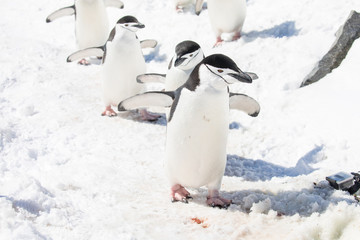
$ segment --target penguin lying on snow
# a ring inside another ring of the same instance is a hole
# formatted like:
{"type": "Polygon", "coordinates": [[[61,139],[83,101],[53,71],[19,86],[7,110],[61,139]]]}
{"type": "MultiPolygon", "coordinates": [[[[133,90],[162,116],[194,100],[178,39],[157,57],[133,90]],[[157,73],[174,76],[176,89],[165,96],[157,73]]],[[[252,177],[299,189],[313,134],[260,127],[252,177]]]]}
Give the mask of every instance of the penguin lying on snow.
{"type": "MultiPolygon", "coordinates": [[[[46,18],[46,22],[51,22],[61,17],[75,14],[75,28],[76,38],[78,49],[82,49],[90,47],[102,45],[106,40],[108,36],[109,32],[109,27],[108,18],[105,7],[110,6],[118,8],[123,8],[124,4],[118,0],[75,0],[74,5],[62,8],[56,11],[51,14],[46,18]]],[[[84,59],[83,59],[78,63],[87,65],[90,63],[84,59]]]]}
{"type": "Polygon", "coordinates": [[[142,107],[155,106],[171,107],[170,115],[168,119],[167,129],[165,170],[171,186],[171,197],[173,201],[182,201],[186,203],[191,194],[184,187],[198,188],[202,186],[208,186],[207,204],[211,206],[227,207],[231,204],[231,200],[220,197],[219,192],[226,164],[226,149],[228,132],[229,108],[239,109],[254,117],[258,115],[260,107],[256,100],[242,94],[229,93],[228,85],[237,82],[252,83],[251,77],[240,70],[234,62],[225,55],[215,54],[205,58],[195,67],[186,83],[175,91],[155,92],[148,92],[132,97],[121,102],[118,107],[119,112],[142,107]]]}
{"type": "MultiPolygon", "coordinates": [[[[241,30],[245,20],[246,14],[246,0],[207,0],[208,10],[211,25],[215,33],[217,39],[216,40],[215,47],[222,42],[221,33],[235,33],[232,39],[233,41],[239,39],[241,36],[241,30]]],[[[197,0],[196,5],[196,14],[200,14],[203,4],[203,0],[197,0]]]]}
{"type": "MultiPolygon", "coordinates": [[[[141,44],[135,33],[137,30],[145,27],[145,25],[141,23],[133,16],[125,16],[118,20],[116,25],[111,32],[109,38],[105,44],[99,47],[93,47],[78,51],[72,54],[68,57],[67,61],[71,62],[77,59],[85,57],[94,56],[103,58],[103,98],[106,108],[102,115],[113,116],[117,115],[111,106],[117,106],[119,102],[127,98],[143,91],[143,86],[136,82],[136,77],[146,71],[145,61],[141,49],[141,44]]],[[[159,116],[148,113],[145,109],[141,109],[140,112],[144,120],[156,120],[159,116]]],[[[148,40],[141,43],[145,46],[149,46],[153,47],[158,43],[154,40],[148,40]]]]}

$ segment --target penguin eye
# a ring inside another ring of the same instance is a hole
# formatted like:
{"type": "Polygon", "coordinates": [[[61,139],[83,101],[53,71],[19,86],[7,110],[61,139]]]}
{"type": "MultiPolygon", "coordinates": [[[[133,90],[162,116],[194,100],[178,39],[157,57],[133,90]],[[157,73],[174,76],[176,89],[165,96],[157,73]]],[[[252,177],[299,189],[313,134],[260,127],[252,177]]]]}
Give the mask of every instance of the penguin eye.
{"type": "Polygon", "coordinates": [[[130,26],[128,25],[130,24],[125,24],[126,27],[130,26]]]}
{"type": "Polygon", "coordinates": [[[216,70],[220,73],[222,73],[224,71],[220,69],[216,70]]]}
{"type": "Polygon", "coordinates": [[[194,54],[190,54],[190,57],[194,56],[192,55],[194,54]]]}

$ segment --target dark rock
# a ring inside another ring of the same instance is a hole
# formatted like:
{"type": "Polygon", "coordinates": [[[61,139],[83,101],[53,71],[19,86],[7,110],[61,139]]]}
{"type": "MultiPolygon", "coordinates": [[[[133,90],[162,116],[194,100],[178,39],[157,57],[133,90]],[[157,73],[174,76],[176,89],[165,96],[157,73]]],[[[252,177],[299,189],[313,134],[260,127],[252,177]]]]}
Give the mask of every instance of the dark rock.
{"type": "Polygon", "coordinates": [[[318,81],[329,73],[334,69],[338,67],[346,56],[353,43],[356,39],[360,37],[360,14],[355,11],[351,11],[349,18],[346,21],[340,28],[336,34],[337,38],[335,42],[331,48],[325,56],[320,60],[312,71],[305,79],[302,83],[300,87],[303,87],[318,81]]]}

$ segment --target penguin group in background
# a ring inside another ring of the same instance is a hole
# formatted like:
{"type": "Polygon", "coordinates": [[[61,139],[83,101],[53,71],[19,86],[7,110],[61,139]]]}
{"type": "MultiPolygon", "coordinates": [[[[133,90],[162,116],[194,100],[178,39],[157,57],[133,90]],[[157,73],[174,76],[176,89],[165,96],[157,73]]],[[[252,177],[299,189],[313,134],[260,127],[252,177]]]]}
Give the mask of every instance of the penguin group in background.
{"type": "MultiPolygon", "coordinates": [[[[119,8],[123,8],[124,4],[119,0],[75,0],[74,5],[62,8],[56,11],[51,14],[46,18],[46,22],[51,22],[57,19],[57,18],[69,15],[75,15],[75,28],[76,40],[78,49],[83,49],[91,47],[98,46],[102,45],[107,40],[109,33],[109,27],[108,16],[106,11],[106,7],[109,6],[119,8]]],[[[86,59],[82,59],[78,62],[84,65],[88,65],[89,63],[86,59]]]]}
{"type": "MultiPolygon", "coordinates": [[[[233,41],[238,40],[241,36],[241,32],[246,16],[246,0],[207,0],[207,6],[211,25],[216,36],[216,41],[215,46],[216,46],[223,42],[221,37],[222,33],[232,33],[234,34],[232,38],[233,41]]],[[[197,0],[196,5],[196,14],[200,14],[203,4],[203,0],[197,0]]]]}
{"type": "Polygon", "coordinates": [[[167,128],[165,170],[170,183],[172,201],[181,201],[187,203],[191,195],[184,187],[198,188],[204,186],[208,187],[207,205],[227,208],[232,202],[220,196],[219,192],[226,165],[226,149],[228,133],[229,109],[233,108],[241,110],[254,117],[258,115],[260,107],[256,100],[243,94],[230,93],[228,85],[237,82],[252,83],[252,77],[241,71],[234,61],[222,54],[214,54],[205,58],[195,67],[186,83],[174,91],[159,91],[143,93],[127,99],[121,102],[118,107],[118,111],[123,111],[152,106],[171,107],[167,128]]]}
{"type": "MultiPolygon", "coordinates": [[[[137,76],[146,72],[146,67],[144,58],[142,52],[141,44],[135,33],[138,30],[145,27],[145,25],[141,23],[133,16],[124,16],[117,22],[105,44],[101,46],[88,48],[78,51],[70,55],[67,60],[69,62],[82,58],[91,56],[102,57],[103,61],[103,98],[105,106],[105,111],[101,114],[104,116],[116,116],[116,113],[111,106],[117,106],[119,102],[129,97],[144,91],[143,86],[135,81],[137,76]]],[[[145,109],[141,109],[140,112],[143,119],[152,121],[157,119],[159,116],[148,113],[145,109]]],[[[155,40],[148,40],[143,42],[143,46],[149,46],[153,47],[157,44],[155,40]]]]}

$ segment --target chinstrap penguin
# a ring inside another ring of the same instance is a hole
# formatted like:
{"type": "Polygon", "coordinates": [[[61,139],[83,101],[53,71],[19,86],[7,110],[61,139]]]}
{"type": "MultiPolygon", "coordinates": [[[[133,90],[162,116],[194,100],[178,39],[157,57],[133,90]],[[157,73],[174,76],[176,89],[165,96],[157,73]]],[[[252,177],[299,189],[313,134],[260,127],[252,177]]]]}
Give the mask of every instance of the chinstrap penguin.
{"type": "MultiPolygon", "coordinates": [[[[75,52],[68,57],[66,61],[71,62],[80,58],[92,56],[102,57],[103,61],[103,99],[106,107],[104,112],[101,114],[104,116],[116,116],[116,113],[111,106],[117,106],[119,102],[133,95],[143,92],[143,85],[136,82],[136,77],[146,71],[145,61],[142,53],[141,44],[135,33],[137,30],[145,27],[145,25],[141,23],[133,16],[125,16],[118,20],[116,25],[111,32],[105,45],[89,48],[75,52]]],[[[145,109],[141,109],[140,112],[144,120],[156,120],[159,116],[148,113],[145,109]]],[[[146,46],[151,46],[153,47],[158,43],[154,40],[147,40],[142,43],[146,46]]]]}
{"type": "Polygon", "coordinates": [[[168,67],[167,73],[165,74],[149,73],[137,76],[137,81],[140,83],[157,82],[164,83],[164,87],[165,91],[173,91],[185,83],[195,66],[203,60],[204,56],[200,45],[193,41],[188,40],[180,42],[176,45],[175,50],[175,54],[170,61],[168,67]]]}
{"type": "MultiPolygon", "coordinates": [[[[223,41],[221,37],[222,33],[234,33],[232,40],[238,40],[241,36],[241,32],[246,16],[246,0],[207,0],[208,10],[211,25],[216,36],[216,40],[215,47],[223,41]]],[[[197,0],[196,5],[196,14],[200,14],[202,8],[203,0],[197,0]]]]}
{"type": "MultiPolygon", "coordinates": [[[[74,5],[62,8],[56,11],[51,14],[46,18],[46,22],[51,22],[57,19],[57,18],[69,15],[75,15],[75,32],[77,45],[78,49],[83,49],[91,47],[103,45],[106,41],[109,34],[109,27],[108,16],[106,11],[106,7],[110,6],[118,8],[123,8],[124,4],[118,0],[75,0],[74,5]]],[[[79,60],[79,64],[87,65],[90,63],[85,59],[79,60]]]]}
{"type": "Polygon", "coordinates": [[[171,201],[181,201],[187,203],[190,197],[190,193],[184,187],[198,188],[204,186],[208,188],[207,204],[211,206],[227,207],[231,204],[231,200],[220,197],[219,192],[226,163],[226,149],[228,133],[229,108],[241,110],[254,117],[258,115],[260,107],[256,100],[243,94],[229,93],[228,85],[237,82],[252,83],[252,77],[241,71],[231,59],[221,54],[214,54],[203,59],[194,69],[186,83],[175,91],[166,91],[148,92],[126,99],[119,104],[118,111],[124,111],[149,106],[160,106],[167,107],[171,106],[171,111],[168,120],[167,128],[166,149],[165,170],[171,186],[171,201]]]}

